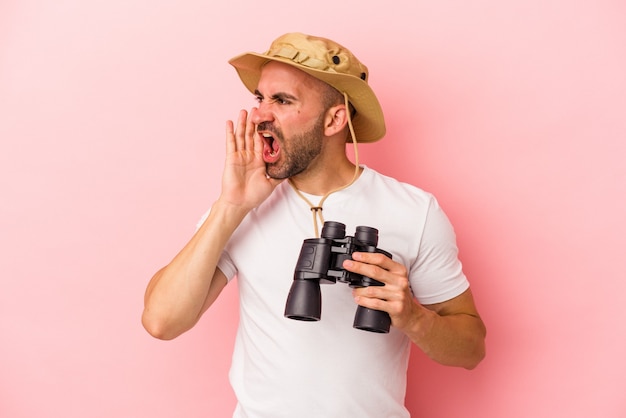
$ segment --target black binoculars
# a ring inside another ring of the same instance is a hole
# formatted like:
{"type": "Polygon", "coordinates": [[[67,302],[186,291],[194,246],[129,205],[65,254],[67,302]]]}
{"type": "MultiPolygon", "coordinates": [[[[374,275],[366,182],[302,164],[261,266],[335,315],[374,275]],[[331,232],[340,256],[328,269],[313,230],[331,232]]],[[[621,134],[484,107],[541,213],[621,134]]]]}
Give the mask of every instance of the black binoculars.
{"type": "MultiPolygon", "coordinates": [[[[344,260],[351,259],[352,253],[357,252],[382,253],[391,258],[391,254],[376,247],[378,240],[378,230],[367,226],[357,226],[354,237],[345,235],[345,225],[338,222],[328,221],[324,223],[320,238],[304,239],[294,274],[294,279],[286,302],[285,317],[292,319],[306,321],[319,321],[321,317],[321,295],[320,284],[333,284],[338,281],[346,283],[351,287],[384,286],[381,282],[371,278],[345,270],[342,266],[344,260]]],[[[389,333],[391,321],[389,316],[386,312],[358,306],[354,319],[353,328],[380,333],[389,333]]]]}

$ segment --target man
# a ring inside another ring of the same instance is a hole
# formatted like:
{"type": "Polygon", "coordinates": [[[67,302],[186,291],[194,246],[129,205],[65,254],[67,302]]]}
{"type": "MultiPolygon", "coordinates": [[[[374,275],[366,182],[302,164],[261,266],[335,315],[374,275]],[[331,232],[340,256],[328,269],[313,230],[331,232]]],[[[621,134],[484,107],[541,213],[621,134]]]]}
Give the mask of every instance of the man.
{"type": "Polygon", "coordinates": [[[404,404],[407,366],[411,341],[438,363],[472,369],[483,359],[485,330],[474,303],[468,282],[460,267],[453,229],[432,195],[352,162],[346,156],[346,142],[373,142],[385,135],[383,114],[375,95],[367,84],[368,70],[344,47],[327,39],[292,32],[276,39],[265,54],[246,53],[230,60],[246,87],[258,98],[258,107],[240,113],[237,123],[226,122],[226,159],[220,195],[192,238],[176,257],[153,277],[146,291],[143,325],[152,336],[170,340],[193,327],[231,279],[237,276],[240,296],[240,320],[229,378],[238,400],[235,417],[409,417],[404,404]],[[344,270],[380,281],[385,285],[351,288],[342,284],[322,286],[323,317],[317,322],[303,322],[285,318],[285,305],[303,240],[317,235],[324,219],[344,223],[348,234],[358,226],[369,226],[380,230],[378,246],[392,255],[376,252],[355,252],[342,266],[344,270]],[[352,320],[358,306],[388,312],[392,325],[388,334],[353,329],[352,320]]]}

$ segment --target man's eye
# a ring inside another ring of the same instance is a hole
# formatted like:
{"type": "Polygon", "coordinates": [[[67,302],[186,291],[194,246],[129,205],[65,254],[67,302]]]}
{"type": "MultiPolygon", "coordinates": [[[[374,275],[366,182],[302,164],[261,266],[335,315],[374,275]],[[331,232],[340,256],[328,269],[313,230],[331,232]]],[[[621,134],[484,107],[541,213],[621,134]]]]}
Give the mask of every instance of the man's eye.
{"type": "Polygon", "coordinates": [[[282,97],[276,96],[266,99],[262,96],[255,96],[255,99],[259,104],[265,102],[269,104],[271,104],[275,103],[281,105],[287,105],[291,103],[291,101],[282,97]]]}
{"type": "Polygon", "coordinates": [[[282,95],[275,95],[277,96],[272,96],[270,101],[273,103],[275,103],[281,105],[286,105],[291,103],[291,101],[286,97],[282,95]]]}

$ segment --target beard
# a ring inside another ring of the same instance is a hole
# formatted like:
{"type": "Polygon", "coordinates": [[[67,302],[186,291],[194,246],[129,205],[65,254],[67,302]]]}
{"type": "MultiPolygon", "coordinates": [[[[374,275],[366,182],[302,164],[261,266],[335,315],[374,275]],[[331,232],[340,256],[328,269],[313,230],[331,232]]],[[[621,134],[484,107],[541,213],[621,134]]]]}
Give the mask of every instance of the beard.
{"type": "Polygon", "coordinates": [[[262,129],[271,131],[275,137],[280,139],[281,147],[281,156],[279,160],[273,163],[266,163],[266,172],[269,177],[276,179],[286,179],[301,173],[306,170],[314,159],[321,153],[324,128],[324,116],[322,113],[312,128],[305,132],[294,135],[286,140],[280,129],[274,128],[271,124],[259,125],[262,129]]]}

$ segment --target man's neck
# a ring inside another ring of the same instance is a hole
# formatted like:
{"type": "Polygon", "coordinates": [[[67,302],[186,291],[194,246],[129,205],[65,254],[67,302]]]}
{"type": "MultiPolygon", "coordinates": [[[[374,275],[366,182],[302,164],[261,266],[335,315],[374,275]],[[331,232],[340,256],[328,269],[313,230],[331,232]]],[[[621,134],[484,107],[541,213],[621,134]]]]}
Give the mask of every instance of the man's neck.
{"type": "Polygon", "coordinates": [[[319,196],[323,196],[330,192],[348,185],[352,183],[362,173],[363,168],[359,167],[358,170],[348,159],[346,162],[339,167],[320,169],[304,170],[306,171],[289,179],[293,186],[302,192],[313,195],[319,196]]]}

